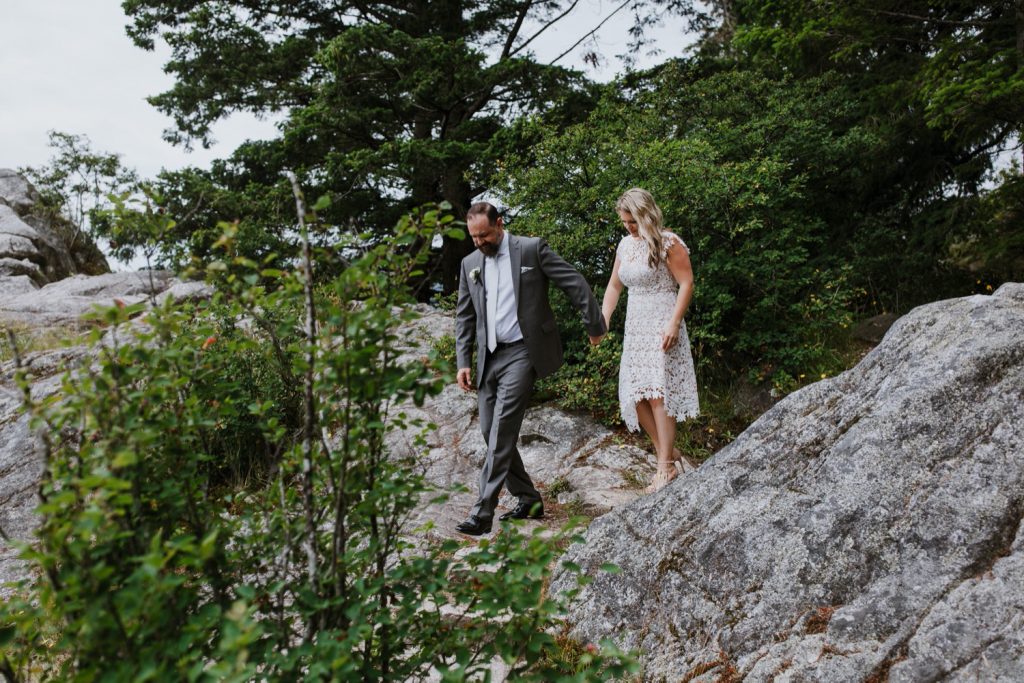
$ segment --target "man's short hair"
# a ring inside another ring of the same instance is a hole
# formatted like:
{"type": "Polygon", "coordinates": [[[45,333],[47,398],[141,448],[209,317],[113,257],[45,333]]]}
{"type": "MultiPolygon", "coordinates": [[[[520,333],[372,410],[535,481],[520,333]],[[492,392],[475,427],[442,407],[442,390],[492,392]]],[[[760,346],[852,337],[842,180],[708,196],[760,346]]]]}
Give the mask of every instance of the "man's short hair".
{"type": "Polygon", "coordinates": [[[490,225],[495,225],[500,215],[498,209],[493,205],[485,201],[482,201],[473,203],[467,212],[467,221],[473,216],[482,214],[487,216],[490,225]]]}

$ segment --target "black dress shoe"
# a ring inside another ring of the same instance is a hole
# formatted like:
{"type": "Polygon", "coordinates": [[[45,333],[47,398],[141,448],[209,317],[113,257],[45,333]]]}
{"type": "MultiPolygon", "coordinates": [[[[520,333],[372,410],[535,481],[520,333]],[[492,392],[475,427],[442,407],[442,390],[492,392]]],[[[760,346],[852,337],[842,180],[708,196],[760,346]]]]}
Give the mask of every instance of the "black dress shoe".
{"type": "Polygon", "coordinates": [[[478,536],[490,532],[492,528],[492,524],[491,520],[484,521],[475,516],[470,516],[467,520],[457,525],[455,530],[461,533],[474,536],[478,536]]]}
{"type": "Polygon", "coordinates": [[[503,521],[510,519],[541,519],[544,515],[543,502],[537,501],[529,503],[519,502],[515,508],[510,511],[503,514],[498,518],[503,521]]]}

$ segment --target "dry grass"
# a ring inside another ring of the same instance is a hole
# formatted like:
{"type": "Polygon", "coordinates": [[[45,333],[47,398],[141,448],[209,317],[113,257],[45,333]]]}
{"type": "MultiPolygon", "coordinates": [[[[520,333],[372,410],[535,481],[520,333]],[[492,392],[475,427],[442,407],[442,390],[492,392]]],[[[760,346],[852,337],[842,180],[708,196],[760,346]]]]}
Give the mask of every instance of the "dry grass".
{"type": "Polygon", "coordinates": [[[15,355],[15,350],[22,355],[30,353],[55,349],[74,343],[82,336],[82,332],[76,328],[64,327],[50,327],[36,328],[20,322],[12,321],[1,321],[0,326],[0,363],[12,360],[15,355]]]}

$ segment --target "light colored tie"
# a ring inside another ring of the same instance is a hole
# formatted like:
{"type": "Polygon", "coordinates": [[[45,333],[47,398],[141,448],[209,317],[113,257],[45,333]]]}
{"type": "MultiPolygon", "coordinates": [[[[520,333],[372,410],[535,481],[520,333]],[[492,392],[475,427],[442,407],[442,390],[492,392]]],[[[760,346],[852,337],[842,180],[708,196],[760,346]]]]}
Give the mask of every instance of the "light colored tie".
{"type": "Polygon", "coordinates": [[[488,257],[486,261],[485,283],[486,287],[486,310],[487,344],[489,352],[494,352],[497,346],[496,331],[496,317],[500,268],[498,266],[497,257],[488,257]]]}

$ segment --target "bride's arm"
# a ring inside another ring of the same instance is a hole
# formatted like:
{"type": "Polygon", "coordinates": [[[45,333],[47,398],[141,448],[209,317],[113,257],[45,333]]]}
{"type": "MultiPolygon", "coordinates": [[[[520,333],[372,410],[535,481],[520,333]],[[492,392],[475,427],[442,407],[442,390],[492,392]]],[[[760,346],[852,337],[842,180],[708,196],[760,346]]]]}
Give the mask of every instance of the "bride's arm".
{"type": "Polygon", "coordinates": [[[668,270],[679,285],[679,288],[670,322],[663,334],[663,350],[667,350],[677,342],[679,328],[693,295],[693,274],[688,251],[679,240],[673,240],[669,248],[666,263],[668,270]]]}
{"type": "Polygon", "coordinates": [[[615,309],[622,290],[623,286],[618,274],[619,270],[620,260],[616,257],[611,275],[603,297],[602,312],[607,327],[610,329],[611,316],[615,309]]]}

